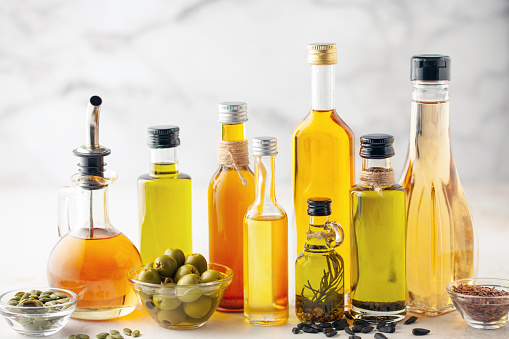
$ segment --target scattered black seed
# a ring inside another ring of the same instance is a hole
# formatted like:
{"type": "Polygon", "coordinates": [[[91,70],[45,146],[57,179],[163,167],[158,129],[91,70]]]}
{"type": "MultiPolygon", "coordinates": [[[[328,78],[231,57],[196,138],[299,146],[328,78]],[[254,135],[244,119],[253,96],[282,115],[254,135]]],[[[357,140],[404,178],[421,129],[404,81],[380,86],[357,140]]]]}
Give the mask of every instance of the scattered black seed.
{"type": "Polygon", "coordinates": [[[361,339],[361,337],[356,335],[353,335],[349,336],[349,339],[361,339]]]}
{"type": "Polygon", "coordinates": [[[315,329],[311,327],[303,327],[302,330],[303,332],[308,333],[317,333],[319,332],[315,329]]]}
{"type": "Polygon", "coordinates": [[[329,331],[331,332],[326,332],[325,335],[327,337],[332,337],[337,335],[337,332],[335,331],[329,331]]]}
{"type": "Polygon", "coordinates": [[[317,330],[318,332],[322,332],[323,331],[323,327],[319,324],[316,324],[314,323],[310,325],[310,328],[313,328],[317,330]]]}
{"type": "Polygon", "coordinates": [[[323,322],[325,323],[321,323],[322,328],[331,328],[332,326],[332,324],[327,322],[323,322]]]}
{"type": "Polygon", "coordinates": [[[420,328],[415,328],[412,330],[412,334],[416,336],[421,336],[426,335],[431,332],[429,331],[431,330],[420,328]]]}
{"type": "Polygon", "coordinates": [[[351,331],[353,330],[349,328],[351,327],[345,327],[344,329],[346,333],[351,335],[355,335],[355,332],[351,331]]]}
{"type": "Polygon", "coordinates": [[[361,330],[361,333],[369,333],[375,328],[372,326],[365,326],[367,327],[363,327],[361,330]]]}
{"type": "Polygon", "coordinates": [[[335,327],[344,327],[342,328],[349,326],[349,324],[347,320],[345,319],[339,319],[341,320],[337,320],[332,323],[332,326],[335,327]]]}
{"type": "Polygon", "coordinates": [[[414,323],[418,318],[415,316],[411,316],[411,317],[407,319],[404,323],[406,325],[414,323]]]}
{"type": "Polygon", "coordinates": [[[388,339],[387,336],[383,335],[385,334],[380,333],[376,333],[374,336],[375,339],[388,339]]]}
{"type": "Polygon", "coordinates": [[[356,325],[356,326],[351,327],[352,331],[356,333],[360,333],[362,329],[365,326],[360,325],[356,325]]]}
{"type": "Polygon", "coordinates": [[[334,330],[334,328],[324,328],[323,331],[324,333],[329,332],[335,331],[334,330]]]}
{"type": "Polygon", "coordinates": [[[377,327],[376,325],[377,329],[381,329],[379,328],[386,326],[386,321],[387,320],[383,319],[379,322],[378,321],[377,327]]]}
{"type": "Polygon", "coordinates": [[[352,315],[351,315],[349,311],[345,311],[344,314],[344,316],[348,319],[352,320],[354,319],[352,315]]]}
{"type": "Polygon", "coordinates": [[[356,319],[353,321],[353,325],[360,325],[364,327],[368,326],[371,324],[367,321],[362,319],[356,319]]]}
{"type": "Polygon", "coordinates": [[[391,326],[386,326],[379,328],[378,331],[385,333],[394,333],[395,331],[395,327],[391,326]]]}
{"type": "Polygon", "coordinates": [[[300,329],[298,327],[294,327],[292,330],[292,333],[296,334],[300,333],[300,329]]]}
{"type": "Polygon", "coordinates": [[[302,322],[297,325],[298,328],[301,329],[304,327],[308,327],[313,323],[309,321],[305,321],[307,322],[302,322]]]}

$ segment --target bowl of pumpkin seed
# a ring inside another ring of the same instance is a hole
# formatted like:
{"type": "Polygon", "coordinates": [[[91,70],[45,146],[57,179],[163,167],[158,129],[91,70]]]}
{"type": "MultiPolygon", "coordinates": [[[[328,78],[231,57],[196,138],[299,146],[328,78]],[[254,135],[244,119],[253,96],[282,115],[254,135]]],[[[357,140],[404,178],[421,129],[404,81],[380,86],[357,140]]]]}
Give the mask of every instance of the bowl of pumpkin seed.
{"type": "Polygon", "coordinates": [[[56,288],[38,288],[34,289],[18,289],[9,291],[0,295],[0,312],[4,317],[9,326],[22,335],[33,336],[49,336],[54,334],[61,330],[69,320],[77,305],[78,297],[74,292],[68,290],[56,288]]]}

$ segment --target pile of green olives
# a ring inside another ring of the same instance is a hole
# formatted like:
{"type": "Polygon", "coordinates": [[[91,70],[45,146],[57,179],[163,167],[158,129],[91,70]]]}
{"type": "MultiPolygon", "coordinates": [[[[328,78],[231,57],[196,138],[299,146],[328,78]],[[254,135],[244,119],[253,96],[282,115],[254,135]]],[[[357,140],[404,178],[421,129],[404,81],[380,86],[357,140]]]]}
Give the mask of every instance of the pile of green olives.
{"type": "Polygon", "coordinates": [[[222,284],[206,285],[206,283],[218,281],[226,277],[220,272],[209,268],[206,260],[200,253],[195,253],[185,256],[182,250],[170,248],[164,254],[145,266],[138,275],[136,281],[153,284],[161,284],[160,288],[139,285],[136,289],[145,308],[150,314],[161,326],[169,328],[180,327],[194,327],[207,321],[215,310],[229,284],[222,284]]]}

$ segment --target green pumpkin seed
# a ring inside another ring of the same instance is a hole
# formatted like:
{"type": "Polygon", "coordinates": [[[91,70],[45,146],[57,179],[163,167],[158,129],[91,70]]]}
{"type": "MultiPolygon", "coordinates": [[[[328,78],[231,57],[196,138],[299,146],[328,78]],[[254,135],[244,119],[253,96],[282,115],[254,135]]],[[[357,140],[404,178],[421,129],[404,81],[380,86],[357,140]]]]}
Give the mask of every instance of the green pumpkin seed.
{"type": "Polygon", "coordinates": [[[98,335],[97,333],[96,338],[101,339],[105,339],[109,334],[105,332],[99,334],[98,335]]]}
{"type": "Polygon", "coordinates": [[[89,339],[89,336],[86,334],[78,334],[77,337],[79,339],[89,339]]]}
{"type": "Polygon", "coordinates": [[[115,330],[111,330],[108,332],[112,335],[119,334],[119,331],[115,330]]]}
{"type": "Polygon", "coordinates": [[[49,297],[54,300],[57,300],[58,298],[58,296],[57,295],[53,293],[53,295],[52,293],[49,297]]]}
{"type": "Polygon", "coordinates": [[[112,335],[109,335],[105,338],[108,339],[114,339],[112,335]]]}
{"type": "Polygon", "coordinates": [[[123,339],[123,336],[120,334],[115,334],[114,333],[113,338],[118,339],[123,339]]]}
{"type": "Polygon", "coordinates": [[[132,332],[131,329],[127,328],[124,328],[123,330],[124,334],[128,335],[129,336],[130,336],[132,332]]]}
{"type": "Polygon", "coordinates": [[[140,332],[139,330],[135,330],[132,332],[132,336],[135,337],[136,337],[140,336],[140,332]]]}
{"type": "Polygon", "coordinates": [[[67,338],[70,339],[77,339],[76,335],[71,335],[67,338]]]}
{"type": "Polygon", "coordinates": [[[69,297],[67,295],[62,293],[56,292],[55,294],[60,298],[65,298],[69,297]]]}
{"type": "Polygon", "coordinates": [[[7,302],[7,305],[12,306],[16,306],[18,305],[18,301],[14,300],[11,300],[7,302]]]}

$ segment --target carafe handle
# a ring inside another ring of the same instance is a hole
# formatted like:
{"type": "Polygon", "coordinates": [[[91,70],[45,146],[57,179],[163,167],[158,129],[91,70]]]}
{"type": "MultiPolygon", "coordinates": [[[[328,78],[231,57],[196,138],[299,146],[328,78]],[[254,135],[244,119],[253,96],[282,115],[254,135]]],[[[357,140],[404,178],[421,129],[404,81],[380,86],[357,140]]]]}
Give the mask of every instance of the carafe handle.
{"type": "Polygon", "coordinates": [[[72,228],[71,223],[69,204],[70,201],[76,201],[76,192],[74,186],[66,186],[59,190],[58,195],[58,233],[60,237],[62,237],[69,233],[72,228]]]}
{"type": "Polygon", "coordinates": [[[336,236],[334,241],[328,241],[328,243],[329,247],[334,248],[339,246],[343,243],[344,239],[344,231],[342,227],[339,223],[333,222],[329,222],[325,225],[332,227],[336,236]]]}

